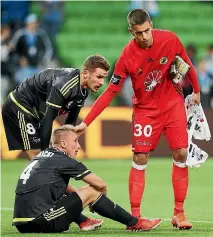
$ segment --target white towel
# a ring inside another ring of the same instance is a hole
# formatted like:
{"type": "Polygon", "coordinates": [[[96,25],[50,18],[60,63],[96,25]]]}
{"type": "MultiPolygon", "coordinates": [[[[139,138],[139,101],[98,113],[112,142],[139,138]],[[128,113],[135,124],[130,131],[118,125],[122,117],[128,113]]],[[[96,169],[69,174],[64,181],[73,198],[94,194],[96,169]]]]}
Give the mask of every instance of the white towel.
{"type": "Polygon", "coordinates": [[[189,146],[188,150],[188,154],[187,158],[186,163],[187,166],[192,168],[194,167],[199,168],[202,163],[203,163],[207,160],[208,156],[208,154],[204,151],[199,148],[196,144],[190,143],[189,146]]]}
{"type": "Polygon", "coordinates": [[[192,139],[192,135],[194,139],[210,141],[211,135],[208,123],[202,107],[201,104],[197,105],[191,105],[191,101],[192,95],[188,95],[185,100],[185,105],[187,118],[188,128],[187,126],[188,131],[188,135],[189,143],[192,139]]]}
{"type": "Polygon", "coordinates": [[[200,167],[201,164],[205,162],[208,157],[208,154],[204,151],[202,149],[198,148],[196,144],[192,143],[192,136],[194,139],[210,141],[211,135],[207,120],[202,107],[201,104],[197,105],[192,105],[191,103],[192,95],[190,95],[186,97],[185,102],[185,106],[187,118],[187,122],[188,140],[189,144],[188,149],[188,154],[187,158],[186,165],[192,168],[193,167],[200,167]]]}

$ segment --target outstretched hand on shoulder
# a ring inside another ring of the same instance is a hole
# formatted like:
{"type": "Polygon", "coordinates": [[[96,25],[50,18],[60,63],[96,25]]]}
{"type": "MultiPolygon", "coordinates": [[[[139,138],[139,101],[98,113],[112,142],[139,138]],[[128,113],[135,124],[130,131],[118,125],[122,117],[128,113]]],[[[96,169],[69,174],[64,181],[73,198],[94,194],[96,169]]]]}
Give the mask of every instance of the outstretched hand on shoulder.
{"type": "Polygon", "coordinates": [[[78,136],[80,136],[85,132],[87,127],[86,123],[83,122],[79,124],[80,125],[75,126],[75,131],[78,136]]]}

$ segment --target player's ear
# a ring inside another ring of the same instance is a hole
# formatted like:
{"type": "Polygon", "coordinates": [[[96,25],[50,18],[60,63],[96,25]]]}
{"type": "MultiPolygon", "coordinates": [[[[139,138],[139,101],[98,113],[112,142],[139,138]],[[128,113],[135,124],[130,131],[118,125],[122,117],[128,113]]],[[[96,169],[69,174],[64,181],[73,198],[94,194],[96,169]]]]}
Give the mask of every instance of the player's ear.
{"type": "Polygon", "coordinates": [[[62,148],[66,148],[66,142],[63,140],[61,140],[61,146],[62,148]]]}
{"type": "Polygon", "coordinates": [[[89,74],[89,70],[85,69],[83,69],[82,73],[84,81],[86,78],[87,80],[87,78],[89,74]]]}
{"type": "Polygon", "coordinates": [[[152,30],[153,28],[153,22],[151,20],[150,24],[152,30]]]}
{"type": "Polygon", "coordinates": [[[128,31],[134,36],[133,30],[132,30],[129,26],[128,31]]]}

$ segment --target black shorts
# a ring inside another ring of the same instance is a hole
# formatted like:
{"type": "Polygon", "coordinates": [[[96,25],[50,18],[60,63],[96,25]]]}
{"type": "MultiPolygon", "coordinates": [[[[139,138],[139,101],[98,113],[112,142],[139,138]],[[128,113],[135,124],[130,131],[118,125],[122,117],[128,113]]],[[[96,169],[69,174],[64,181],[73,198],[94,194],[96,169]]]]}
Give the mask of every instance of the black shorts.
{"type": "Polygon", "coordinates": [[[9,96],[8,97],[2,108],[2,115],[4,126],[5,131],[8,144],[9,150],[21,150],[40,149],[41,145],[40,143],[39,130],[39,121],[26,113],[23,111],[16,105],[14,103],[9,96]]]}
{"type": "Polygon", "coordinates": [[[24,224],[16,225],[16,227],[20,233],[59,233],[65,231],[69,229],[69,225],[79,216],[83,209],[82,206],[82,202],[80,198],[76,192],[74,192],[66,196],[59,200],[56,206],[50,209],[43,214],[39,217],[34,220],[24,224]]]}

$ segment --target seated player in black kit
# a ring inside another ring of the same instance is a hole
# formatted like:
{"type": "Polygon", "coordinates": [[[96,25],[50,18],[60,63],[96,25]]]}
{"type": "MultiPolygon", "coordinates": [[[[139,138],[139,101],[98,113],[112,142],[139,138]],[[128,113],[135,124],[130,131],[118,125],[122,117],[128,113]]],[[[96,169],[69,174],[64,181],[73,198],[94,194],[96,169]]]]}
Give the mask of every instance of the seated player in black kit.
{"type": "MultiPolygon", "coordinates": [[[[107,190],[107,184],[99,177],[86,168],[83,164],[75,159],[80,147],[77,136],[72,125],[64,125],[54,130],[52,137],[52,147],[40,152],[36,157],[32,159],[21,174],[16,189],[16,195],[15,200],[13,225],[22,233],[45,233],[62,232],[68,230],[70,225],[80,214],[88,204],[92,210],[103,216],[119,222],[125,225],[130,226],[132,231],[141,231],[144,219],[135,217],[131,215],[118,205],[114,203],[106,196],[107,190]],[[82,180],[89,185],[78,189],[72,188],[76,190],[65,197],[65,194],[70,177],[76,180],[82,180]]],[[[162,220],[156,219],[156,228],[162,220]]]]}
{"type": "Polygon", "coordinates": [[[80,109],[84,106],[84,102],[89,94],[89,90],[96,92],[103,84],[109,70],[110,66],[107,60],[102,55],[94,55],[86,58],[82,66],[82,69],[68,68],[50,68],[35,74],[22,83],[13,91],[9,95],[2,109],[2,114],[9,150],[24,150],[28,155],[31,158],[49,146],[52,129],[52,124],[54,119],[61,114],[68,113],[65,123],[75,125],[80,109]]]}
{"type": "MultiPolygon", "coordinates": [[[[86,58],[84,62],[81,70],[72,68],[50,68],[36,74],[22,83],[13,91],[9,95],[2,109],[2,114],[9,150],[22,150],[26,152],[30,159],[38,154],[42,150],[48,148],[52,130],[52,125],[55,118],[62,114],[68,113],[65,123],[75,125],[80,109],[84,106],[84,102],[89,94],[89,90],[96,92],[103,84],[109,70],[110,66],[107,60],[102,55],[94,55],[86,58]]],[[[80,215],[76,222],[79,226],[81,230],[91,230],[98,226],[101,226],[103,221],[89,218],[82,215],[80,215]]],[[[71,192],[73,190],[68,185],[67,192],[71,192]]]]}

